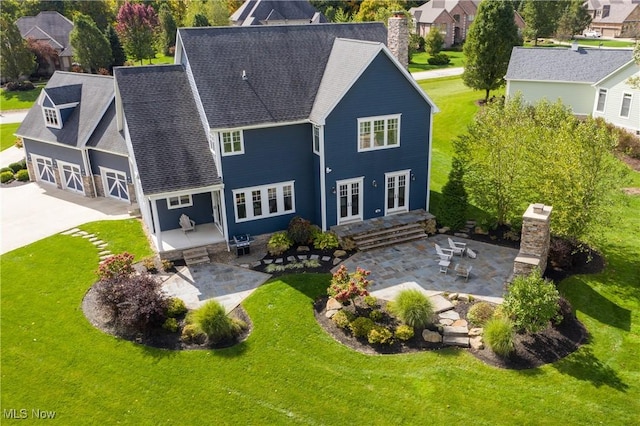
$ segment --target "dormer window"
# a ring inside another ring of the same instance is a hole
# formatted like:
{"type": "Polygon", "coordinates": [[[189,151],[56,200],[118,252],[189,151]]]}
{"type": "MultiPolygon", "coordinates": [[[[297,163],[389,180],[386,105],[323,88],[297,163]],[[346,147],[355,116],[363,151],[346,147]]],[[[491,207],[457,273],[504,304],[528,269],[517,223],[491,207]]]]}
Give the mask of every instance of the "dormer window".
{"type": "Polygon", "coordinates": [[[47,127],[51,127],[59,129],[61,128],[60,122],[61,122],[58,112],[56,108],[51,108],[43,107],[43,111],[45,122],[47,127]]]}

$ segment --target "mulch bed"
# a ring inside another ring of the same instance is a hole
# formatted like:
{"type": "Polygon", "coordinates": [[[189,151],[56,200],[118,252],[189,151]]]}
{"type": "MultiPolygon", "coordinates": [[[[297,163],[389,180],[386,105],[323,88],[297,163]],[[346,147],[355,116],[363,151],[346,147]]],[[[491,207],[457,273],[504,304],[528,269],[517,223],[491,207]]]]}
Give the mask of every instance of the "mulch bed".
{"type": "MultiPolygon", "coordinates": [[[[312,268],[305,268],[303,272],[312,273],[331,273],[331,269],[335,267],[333,263],[334,255],[337,249],[323,250],[316,249],[309,245],[309,250],[299,251],[297,246],[293,246],[285,252],[278,256],[274,256],[267,253],[263,258],[263,262],[260,266],[252,267],[252,270],[263,272],[267,272],[268,264],[264,263],[264,260],[269,260],[274,261],[279,258],[283,259],[282,265],[287,265],[293,263],[286,259],[291,256],[305,255],[308,257],[312,255],[317,255],[321,259],[324,257],[329,257],[332,259],[326,262],[320,260],[320,266],[312,268]]],[[[283,275],[295,273],[300,271],[300,269],[289,269],[282,271],[270,271],[268,273],[275,277],[283,275]]],[[[346,255],[340,257],[343,261],[356,253],[356,250],[346,251],[346,255]]]]}

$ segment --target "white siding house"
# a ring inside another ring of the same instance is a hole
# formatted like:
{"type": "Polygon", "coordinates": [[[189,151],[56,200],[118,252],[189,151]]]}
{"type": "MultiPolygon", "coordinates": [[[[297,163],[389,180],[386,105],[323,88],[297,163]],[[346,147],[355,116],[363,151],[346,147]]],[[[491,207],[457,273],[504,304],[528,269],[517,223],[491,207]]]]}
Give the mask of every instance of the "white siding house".
{"type": "Polygon", "coordinates": [[[640,67],[634,63],[630,63],[615,71],[611,74],[595,84],[596,92],[592,115],[595,117],[602,117],[607,121],[619,127],[624,128],[636,134],[640,134],[640,90],[632,87],[627,83],[630,76],[640,76],[640,67]]]}

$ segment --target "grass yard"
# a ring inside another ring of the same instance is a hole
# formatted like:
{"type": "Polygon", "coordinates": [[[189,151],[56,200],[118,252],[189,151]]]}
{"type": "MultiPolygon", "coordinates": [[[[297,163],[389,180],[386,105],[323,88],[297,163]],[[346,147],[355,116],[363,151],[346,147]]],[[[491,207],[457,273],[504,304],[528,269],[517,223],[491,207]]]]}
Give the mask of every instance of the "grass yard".
{"type": "Polygon", "coordinates": [[[446,65],[429,65],[428,62],[429,54],[425,52],[419,52],[413,56],[409,64],[409,72],[415,72],[456,67],[463,67],[465,58],[463,52],[459,51],[443,51],[452,61],[446,65]]]}
{"type": "Polygon", "coordinates": [[[14,146],[16,138],[14,134],[20,125],[20,123],[10,123],[6,124],[0,124],[0,151],[3,151],[8,148],[14,146]]]}
{"type": "Polygon", "coordinates": [[[577,39],[579,45],[584,46],[600,47],[598,46],[606,47],[626,47],[633,48],[636,43],[625,41],[620,40],[598,39],[590,39],[583,38],[577,39]]]}
{"type": "Polygon", "coordinates": [[[155,64],[153,65],[164,64],[174,64],[174,56],[166,56],[161,53],[157,53],[155,57],[151,60],[147,59],[143,60],[141,65],[140,61],[136,61],[130,60],[131,64],[135,66],[146,65],[155,64]]]}
{"type": "Polygon", "coordinates": [[[37,99],[41,90],[46,83],[35,83],[36,88],[34,90],[26,91],[13,91],[9,92],[4,90],[5,89],[0,90],[0,111],[6,111],[24,109],[29,109],[37,99]]]}

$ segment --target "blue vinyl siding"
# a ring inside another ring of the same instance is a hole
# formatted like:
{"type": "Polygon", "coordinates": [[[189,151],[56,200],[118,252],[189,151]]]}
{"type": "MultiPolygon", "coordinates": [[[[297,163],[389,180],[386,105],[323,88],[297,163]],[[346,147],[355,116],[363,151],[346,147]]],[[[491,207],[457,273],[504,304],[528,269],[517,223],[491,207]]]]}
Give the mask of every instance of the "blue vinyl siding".
{"type": "Polygon", "coordinates": [[[244,141],[244,155],[222,156],[222,167],[224,175],[226,209],[229,235],[246,234],[258,235],[285,229],[293,216],[300,216],[315,223],[319,221],[320,216],[316,214],[316,198],[313,167],[312,141],[312,128],[310,124],[299,124],[279,127],[245,130],[243,135],[244,141]],[[235,221],[233,190],[283,182],[294,181],[295,195],[295,213],[237,223],[235,221]]]}
{"type": "Polygon", "coordinates": [[[336,186],[336,181],[364,176],[363,193],[363,219],[368,219],[384,215],[385,193],[385,173],[410,169],[416,180],[410,180],[409,210],[425,208],[426,201],[429,136],[429,128],[431,124],[430,106],[398,70],[388,57],[381,52],[332,112],[326,120],[325,133],[325,165],[333,170],[326,177],[327,217],[327,225],[331,226],[337,224],[336,195],[331,192],[336,186]],[[358,118],[387,115],[400,113],[400,147],[358,153],[358,118]],[[373,179],[378,183],[376,189],[372,185],[373,179]]]}
{"type": "Polygon", "coordinates": [[[93,175],[100,175],[100,167],[104,167],[110,169],[126,173],[128,183],[131,183],[131,175],[128,158],[127,157],[104,152],[90,149],[88,150],[90,163],[93,175]]]}
{"type": "Polygon", "coordinates": [[[164,231],[180,228],[179,223],[179,219],[182,214],[185,214],[195,221],[196,225],[200,224],[213,222],[213,212],[211,192],[192,194],[193,205],[188,207],[173,209],[168,209],[167,203],[167,199],[161,199],[156,201],[158,210],[158,214],[161,230],[164,231]]]}
{"type": "Polygon", "coordinates": [[[54,166],[57,167],[55,161],[58,160],[78,165],[81,170],[83,175],[87,175],[82,157],[81,151],[77,149],[69,148],[62,146],[45,143],[25,138],[24,141],[24,146],[27,158],[30,160],[32,154],[50,158],[54,160],[54,166]]]}

